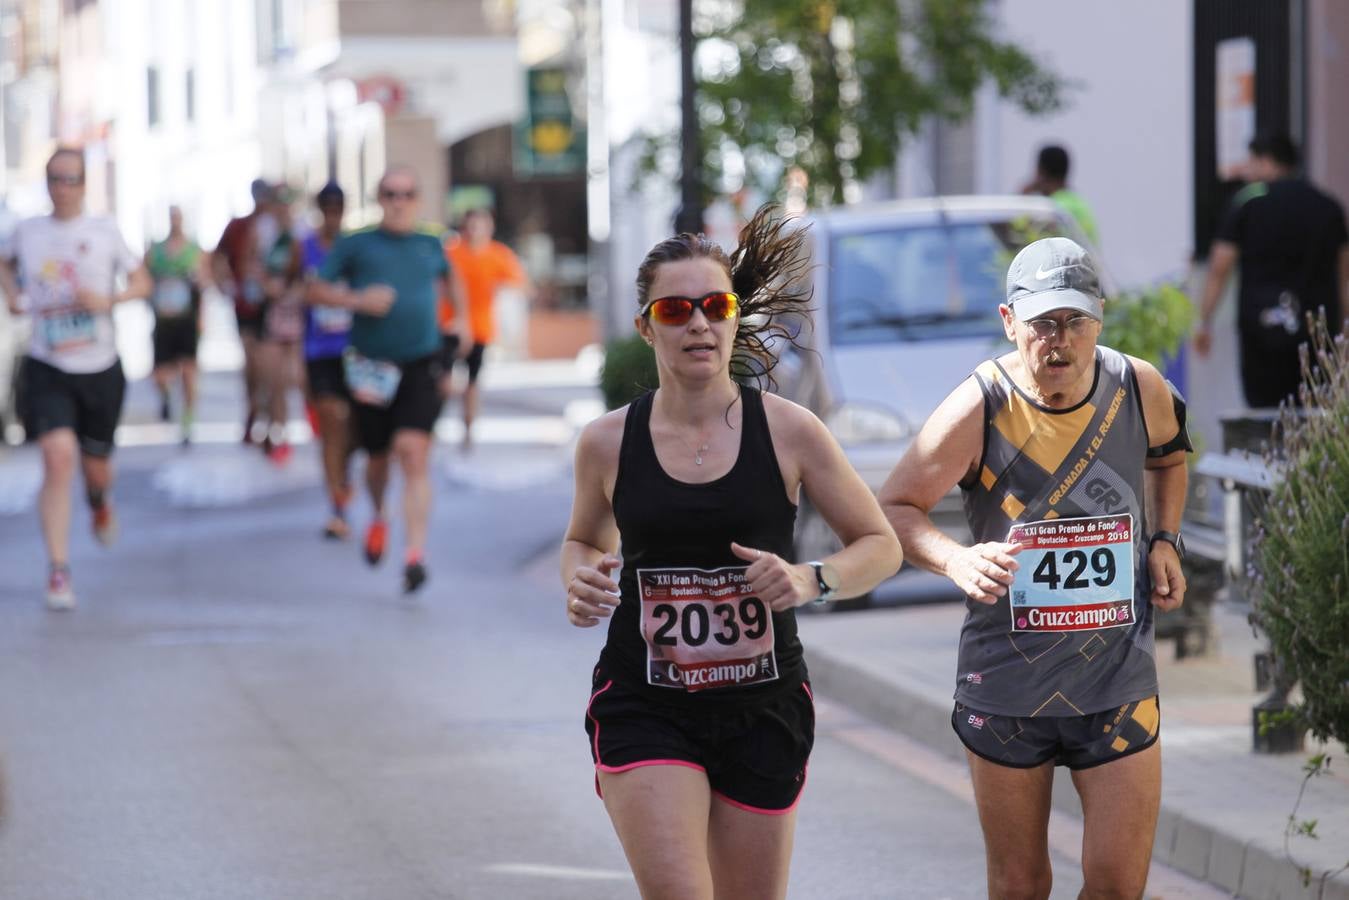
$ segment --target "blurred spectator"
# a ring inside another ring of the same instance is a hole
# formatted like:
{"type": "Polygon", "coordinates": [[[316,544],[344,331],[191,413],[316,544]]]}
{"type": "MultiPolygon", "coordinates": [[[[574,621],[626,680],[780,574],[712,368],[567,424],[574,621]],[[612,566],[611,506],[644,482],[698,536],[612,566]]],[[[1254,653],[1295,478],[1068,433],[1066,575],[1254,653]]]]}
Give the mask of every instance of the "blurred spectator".
{"type": "Polygon", "coordinates": [[[1194,337],[1195,350],[1203,357],[1210,353],[1212,322],[1229,275],[1240,260],[1237,315],[1242,382],[1247,404],[1253,407],[1272,407],[1291,394],[1295,401],[1301,371],[1297,347],[1309,338],[1305,314],[1323,308],[1333,331],[1339,329],[1346,308],[1346,284],[1349,280],[1349,237],[1342,205],[1298,176],[1299,150],[1288,136],[1278,134],[1256,138],[1250,145],[1252,183],[1233,198],[1211,248],[1208,274],[1202,297],[1199,326],[1194,337]]]}
{"type": "Polygon", "coordinates": [[[1083,197],[1068,187],[1068,176],[1070,169],[1070,158],[1066,149],[1058,145],[1046,145],[1040,149],[1037,160],[1035,177],[1022,189],[1022,194],[1040,194],[1051,198],[1074,218],[1093,245],[1099,245],[1099,235],[1094,215],[1083,197]]]}

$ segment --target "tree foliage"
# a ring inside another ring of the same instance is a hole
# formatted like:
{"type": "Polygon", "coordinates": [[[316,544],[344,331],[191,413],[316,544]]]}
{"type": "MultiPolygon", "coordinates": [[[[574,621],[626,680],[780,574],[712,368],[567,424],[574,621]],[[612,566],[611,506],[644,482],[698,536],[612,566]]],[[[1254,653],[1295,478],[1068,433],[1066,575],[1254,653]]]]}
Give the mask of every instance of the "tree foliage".
{"type": "Polygon", "coordinates": [[[930,115],[957,122],[970,116],[978,89],[990,79],[1001,94],[1033,114],[1060,107],[1065,84],[1014,44],[998,40],[982,0],[704,0],[696,30],[707,50],[720,50],[721,65],[701,78],[698,88],[706,175],[715,176],[729,157],[742,156],[748,180],[777,181],[785,167],[799,167],[808,175],[813,203],[842,202],[845,185],[891,169],[905,137],[915,134],[930,115]]]}

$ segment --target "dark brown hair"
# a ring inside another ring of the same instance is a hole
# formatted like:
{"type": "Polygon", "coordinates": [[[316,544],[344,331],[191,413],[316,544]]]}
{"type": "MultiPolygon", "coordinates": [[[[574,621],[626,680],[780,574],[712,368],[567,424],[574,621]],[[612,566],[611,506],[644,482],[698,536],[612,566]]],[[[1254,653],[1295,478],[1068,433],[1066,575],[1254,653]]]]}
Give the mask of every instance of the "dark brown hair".
{"type": "Polygon", "coordinates": [[[737,380],[753,379],[773,387],[772,369],[776,366],[782,343],[800,346],[796,341],[812,310],[808,305],[813,292],[809,276],[810,263],[804,248],[808,230],[796,221],[783,216],[780,205],[770,203],[760,207],[740,233],[738,246],[730,254],[704,234],[684,232],[654,245],[639,266],[636,282],[639,308],[645,306],[658,268],[667,263],[700,258],[714,259],[727,272],[734,292],[740,297],[740,310],[732,348],[731,375],[737,380]]]}

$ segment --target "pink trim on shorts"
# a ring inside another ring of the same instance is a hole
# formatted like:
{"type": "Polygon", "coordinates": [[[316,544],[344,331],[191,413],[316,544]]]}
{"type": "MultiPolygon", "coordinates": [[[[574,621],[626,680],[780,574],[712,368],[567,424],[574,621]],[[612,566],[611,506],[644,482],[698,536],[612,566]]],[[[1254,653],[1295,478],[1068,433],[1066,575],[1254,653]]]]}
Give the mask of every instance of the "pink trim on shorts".
{"type": "Polygon", "coordinates": [[[808,683],[802,681],[802,687],[808,697],[811,701],[812,705],[815,703],[813,693],[810,688],[808,683]]]}
{"type": "Polygon", "coordinates": [[[683,766],[705,773],[705,768],[697,764],[682,760],[670,759],[657,759],[636,762],[618,767],[613,767],[596,764],[595,789],[597,795],[602,801],[603,795],[598,774],[602,772],[609,774],[620,774],[637,768],[649,766],[683,766]]]}
{"type": "Polygon", "coordinates": [[[756,814],[772,816],[786,815],[794,811],[800,802],[808,776],[808,765],[803,769],[801,786],[794,801],[788,807],[780,809],[768,809],[756,807],[737,801],[716,790],[712,791],[713,796],[724,803],[741,810],[756,814]]]}
{"type": "Polygon", "coordinates": [[[598,721],[591,713],[594,701],[603,693],[612,687],[613,681],[611,679],[601,688],[592,695],[587,704],[586,715],[595,725],[594,745],[593,747],[597,767],[599,764],[599,739],[600,725],[598,721]]]}
{"type": "Polygon", "coordinates": [[[618,774],[642,767],[649,766],[683,766],[705,773],[706,769],[702,766],[689,761],[676,759],[654,759],[639,761],[616,767],[596,763],[596,770],[609,774],[618,774]]]}

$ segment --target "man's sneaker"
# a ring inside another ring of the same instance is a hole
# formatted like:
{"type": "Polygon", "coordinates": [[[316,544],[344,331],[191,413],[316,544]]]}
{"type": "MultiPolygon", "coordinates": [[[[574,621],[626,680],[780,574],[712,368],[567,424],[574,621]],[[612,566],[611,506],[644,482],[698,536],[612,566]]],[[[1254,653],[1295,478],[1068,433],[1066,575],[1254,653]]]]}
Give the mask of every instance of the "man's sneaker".
{"type": "Polygon", "coordinates": [[[267,455],[269,460],[275,465],[281,467],[285,466],[290,460],[292,453],[292,449],[289,443],[281,442],[274,444],[267,449],[267,455]]]}
{"type": "Polygon", "coordinates": [[[350,528],[347,522],[342,516],[334,514],[328,521],[323,530],[323,538],[330,540],[344,540],[349,536],[350,528]]]}
{"type": "Polygon", "coordinates": [[[404,593],[410,594],[415,592],[426,582],[428,575],[427,571],[423,563],[419,560],[409,562],[404,566],[403,585],[404,593]]]}
{"type": "Polygon", "coordinates": [[[98,542],[105,547],[113,544],[118,534],[118,524],[111,503],[106,501],[92,510],[93,515],[92,519],[93,533],[98,542]]]}
{"type": "Polygon", "coordinates": [[[366,561],[373,566],[380,562],[384,553],[387,536],[387,524],[381,519],[377,519],[370,524],[366,533],[364,545],[364,553],[366,561]]]}
{"type": "Polygon", "coordinates": [[[76,604],[69,568],[63,565],[51,567],[46,590],[46,604],[48,609],[56,611],[63,611],[73,609],[76,604]]]}

